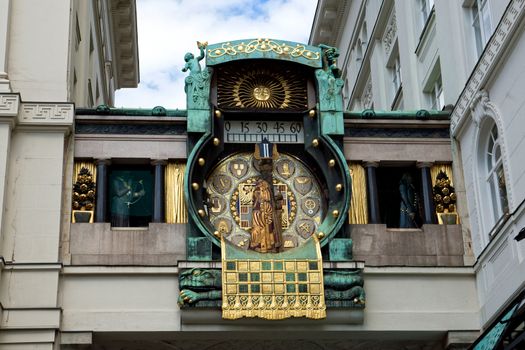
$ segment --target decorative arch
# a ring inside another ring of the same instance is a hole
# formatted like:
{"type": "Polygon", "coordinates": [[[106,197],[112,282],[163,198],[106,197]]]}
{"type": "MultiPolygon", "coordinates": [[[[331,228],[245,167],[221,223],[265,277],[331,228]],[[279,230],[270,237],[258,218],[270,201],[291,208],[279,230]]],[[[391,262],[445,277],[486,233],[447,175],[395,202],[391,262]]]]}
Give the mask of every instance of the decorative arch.
{"type": "Polygon", "coordinates": [[[476,188],[477,214],[480,225],[484,234],[483,241],[487,242],[487,235],[492,229],[509,211],[512,206],[512,194],[508,187],[509,179],[509,170],[507,152],[501,115],[496,106],[492,103],[486,90],[479,90],[472,102],[470,108],[472,121],[475,127],[475,135],[472,146],[473,154],[473,176],[476,188]]]}

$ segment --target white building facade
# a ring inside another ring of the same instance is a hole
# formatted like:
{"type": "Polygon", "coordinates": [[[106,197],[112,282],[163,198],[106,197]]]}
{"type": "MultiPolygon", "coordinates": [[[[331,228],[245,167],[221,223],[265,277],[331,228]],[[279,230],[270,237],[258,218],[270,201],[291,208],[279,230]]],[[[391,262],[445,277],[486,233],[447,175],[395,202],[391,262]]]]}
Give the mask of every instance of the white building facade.
{"type": "Polygon", "coordinates": [[[354,265],[363,268],[367,301],[365,310],[329,310],[326,321],[294,319],[276,322],[261,320],[223,321],[219,309],[182,309],[177,305],[179,272],[186,268],[213,266],[187,261],[185,219],[163,219],[135,227],[112,227],[103,210],[94,223],[72,223],[72,190],[76,166],[89,163],[98,173],[139,168],[153,174],[155,191],[162,192],[164,167],[179,172],[186,159],[186,121],[184,111],[106,109],[95,106],[113,105],[115,89],[137,86],[139,78],[135,0],[0,0],[0,250],[1,260],[0,289],[0,349],[238,349],[251,348],[356,349],[427,349],[456,348],[472,342],[510,304],[523,288],[523,243],[513,240],[523,226],[524,162],[519,161],[523,143],[521,60],[525,51],[522,42],[524,1],[471,0],[457,1],[319,0],[309,44],[325,43],[340,48],[339,64],[345,83],[343,94],[347,111],[375,110],[375,117],[360,118],[360,113],[345,115],[345,134],[341,139],[348,162],[358,162],[370,180],[407,169],[423,176],[432,164],[452,166],[461,224],[438,225],[431,217],[420,227],[408,230],[370,219],[348,225],[354,244],[354,265]],[[433,110],[431,117],[417,117],[420,109],[433,110]],[[440,117],[452,112],[451,122],[440,117]],[[453,136],[453,150],[449,146],[449,136],[453,136]],[[391,110],[415,111],[397,114],[391,110]]]}
{"type": "Polygon", "coordinates": [[[62,266],[60,255],[60,238],[63,210],[63,188],[68,182],[64,177],[68,157],[71,153],[71,137],[75,106],[93,106],[113,103],[114,90],[123,87],[135,87],[138,83],[138,54],[136,40],[136,17],[134,1],[66,1],[0,0],[0,203],[1,257],[0,300],[1,307],[0,336],[0,349],[49,349],[59,347],[61,337],[57,331],[60,327],[60,273],[62,266]]]}
{"type": "MultiPolygon", "coordinates": [[[[339,65],[346,83],[344,94],[346,107],[350,110],[371,109],[380,110],[443,109],[452,111],[451,124],[453,155],[454,183],[458,197],[458,207],[467,247],[472,246],[480,307],[480,328],[488,330],[505,314],[508,307],[521,300],[525,279],[523,243],[514,239],[525,226],[523,215],[525,192],[525,172],[522,153],[525,149],[525,120],[522,116],[525,87],[522,82],[522,64],[524,53],[523,21],[525,1],[466,0],[460,1],[428,0],[400,1],[327,1],[319,1],[310,39],[311,43],[325,43],[340,48],[339,65]]],[[[499,332],[494,340],[513,348],[519,340],[499,332]]],[[[476,346],[484,344],[481,339],[476,346]]]]}

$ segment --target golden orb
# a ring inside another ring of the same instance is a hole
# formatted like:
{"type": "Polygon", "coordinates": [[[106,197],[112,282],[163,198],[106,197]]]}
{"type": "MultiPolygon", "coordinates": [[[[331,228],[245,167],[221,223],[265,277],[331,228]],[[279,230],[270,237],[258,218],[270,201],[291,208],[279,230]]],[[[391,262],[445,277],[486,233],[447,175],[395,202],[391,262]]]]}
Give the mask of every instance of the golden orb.
{"type": "Polygon", "coordinates": [[[328,163],[329,167],[334,167],[336,163],[337,162],[333,159],[330,159],[328,163]]]}
{"type": "Polygon", "coordinates": [[[204,210],[203,209],[199,209],[198,212],[198,213],[200,217],[204,217],[206,214],[204,210]]]}
{"type": "Polygon", "coordinates": [[[192,186],[193,190],[197,191],[197,189],[198,191],[200,187],[198,183],[194,182],[193,184],[192,182],[192,186]]]}
{"type": "Polygon", "coordinates": [[[311,109],[309,112],[309,117],[311,118],[315,117],[316,114],[315,109],[311,109]]]}
{"type": "Polygon", "coordinates": [[[339,211],[337,210],[333,210],[332,213],[333,217],[336,218],[339,216],[339,211]]]}
{"type": "Polygon", "coordinates": [[[222,114],[223,113],[219,110],[215,110],[215,115],[217,118],[221,118],[222,114]]]}
{"type": "Polygon", "coordinates": [[[213,144],[216,146],[218,146],[220,144],[220,140],[218,138],[214,138],[213,140],[213,144]]]}
{"type": "Polygon", "coordinates": [[[199,158],[198,161],[198,163],[200,166],[204,166],[205,164],[205,159],[203,158],[199,158]]]}
{"type": "Polygon", "coordinates": [[[214,231],[213,235],[214,233],[214,237],[215,236],[219,238],[220,238],[221,235],[219,231],[215,230],[217,231],[214,231]]]}
{"type": "Polygon", "coordinates": [[[319,232],[318,231],[317,236],[319,239],[323,239],[325,236],[324,232],[319,232]]]}
{"type": "Polygon", "coordinates": [[[335,187],[336,191],[340,192],[343,188],[343,185],[341,184],[337,184],[335,187]]]}
{"type": "Polygon", "coordinates": [[[318,139],[313,139],[312,142],[312,146],[314,147],[318,147],[319,143],[318,139]]]}

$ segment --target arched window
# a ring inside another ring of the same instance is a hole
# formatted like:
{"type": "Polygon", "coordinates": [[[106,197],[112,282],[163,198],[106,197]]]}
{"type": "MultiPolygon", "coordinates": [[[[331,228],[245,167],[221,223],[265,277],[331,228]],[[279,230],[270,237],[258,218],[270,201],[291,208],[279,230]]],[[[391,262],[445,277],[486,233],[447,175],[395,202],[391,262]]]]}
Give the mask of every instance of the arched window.
{"type": "Polygon", "coordinates": [[[491,119],[484,129],[487,132],[481,134],[485,136],[485,144],[480,155],[483,159],[482,173],[484,173],[484,185],[488,191],[485,192],[489,195],[487,206],[492,209],[492,217],[488,220],[489,226],[494,226],[509,210],[502,154],[501,140],[499,136],[497,125],[491,119]]]}

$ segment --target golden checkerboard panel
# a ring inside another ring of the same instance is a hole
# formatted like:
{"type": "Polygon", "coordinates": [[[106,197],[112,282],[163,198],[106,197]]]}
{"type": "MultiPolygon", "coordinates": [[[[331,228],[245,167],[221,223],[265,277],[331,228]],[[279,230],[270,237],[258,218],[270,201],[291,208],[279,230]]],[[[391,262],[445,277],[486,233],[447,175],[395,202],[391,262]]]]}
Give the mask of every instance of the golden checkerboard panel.
{"type": "Polygon", "coordinates": [[[271,319],[280,319],[290,317],[296,317],[325,318],[324,290],[322,280],[322,265],[320,260],[282,260],[264,261],[242,260],[223,260],[223,318],[260,317],[271,319]]]}

